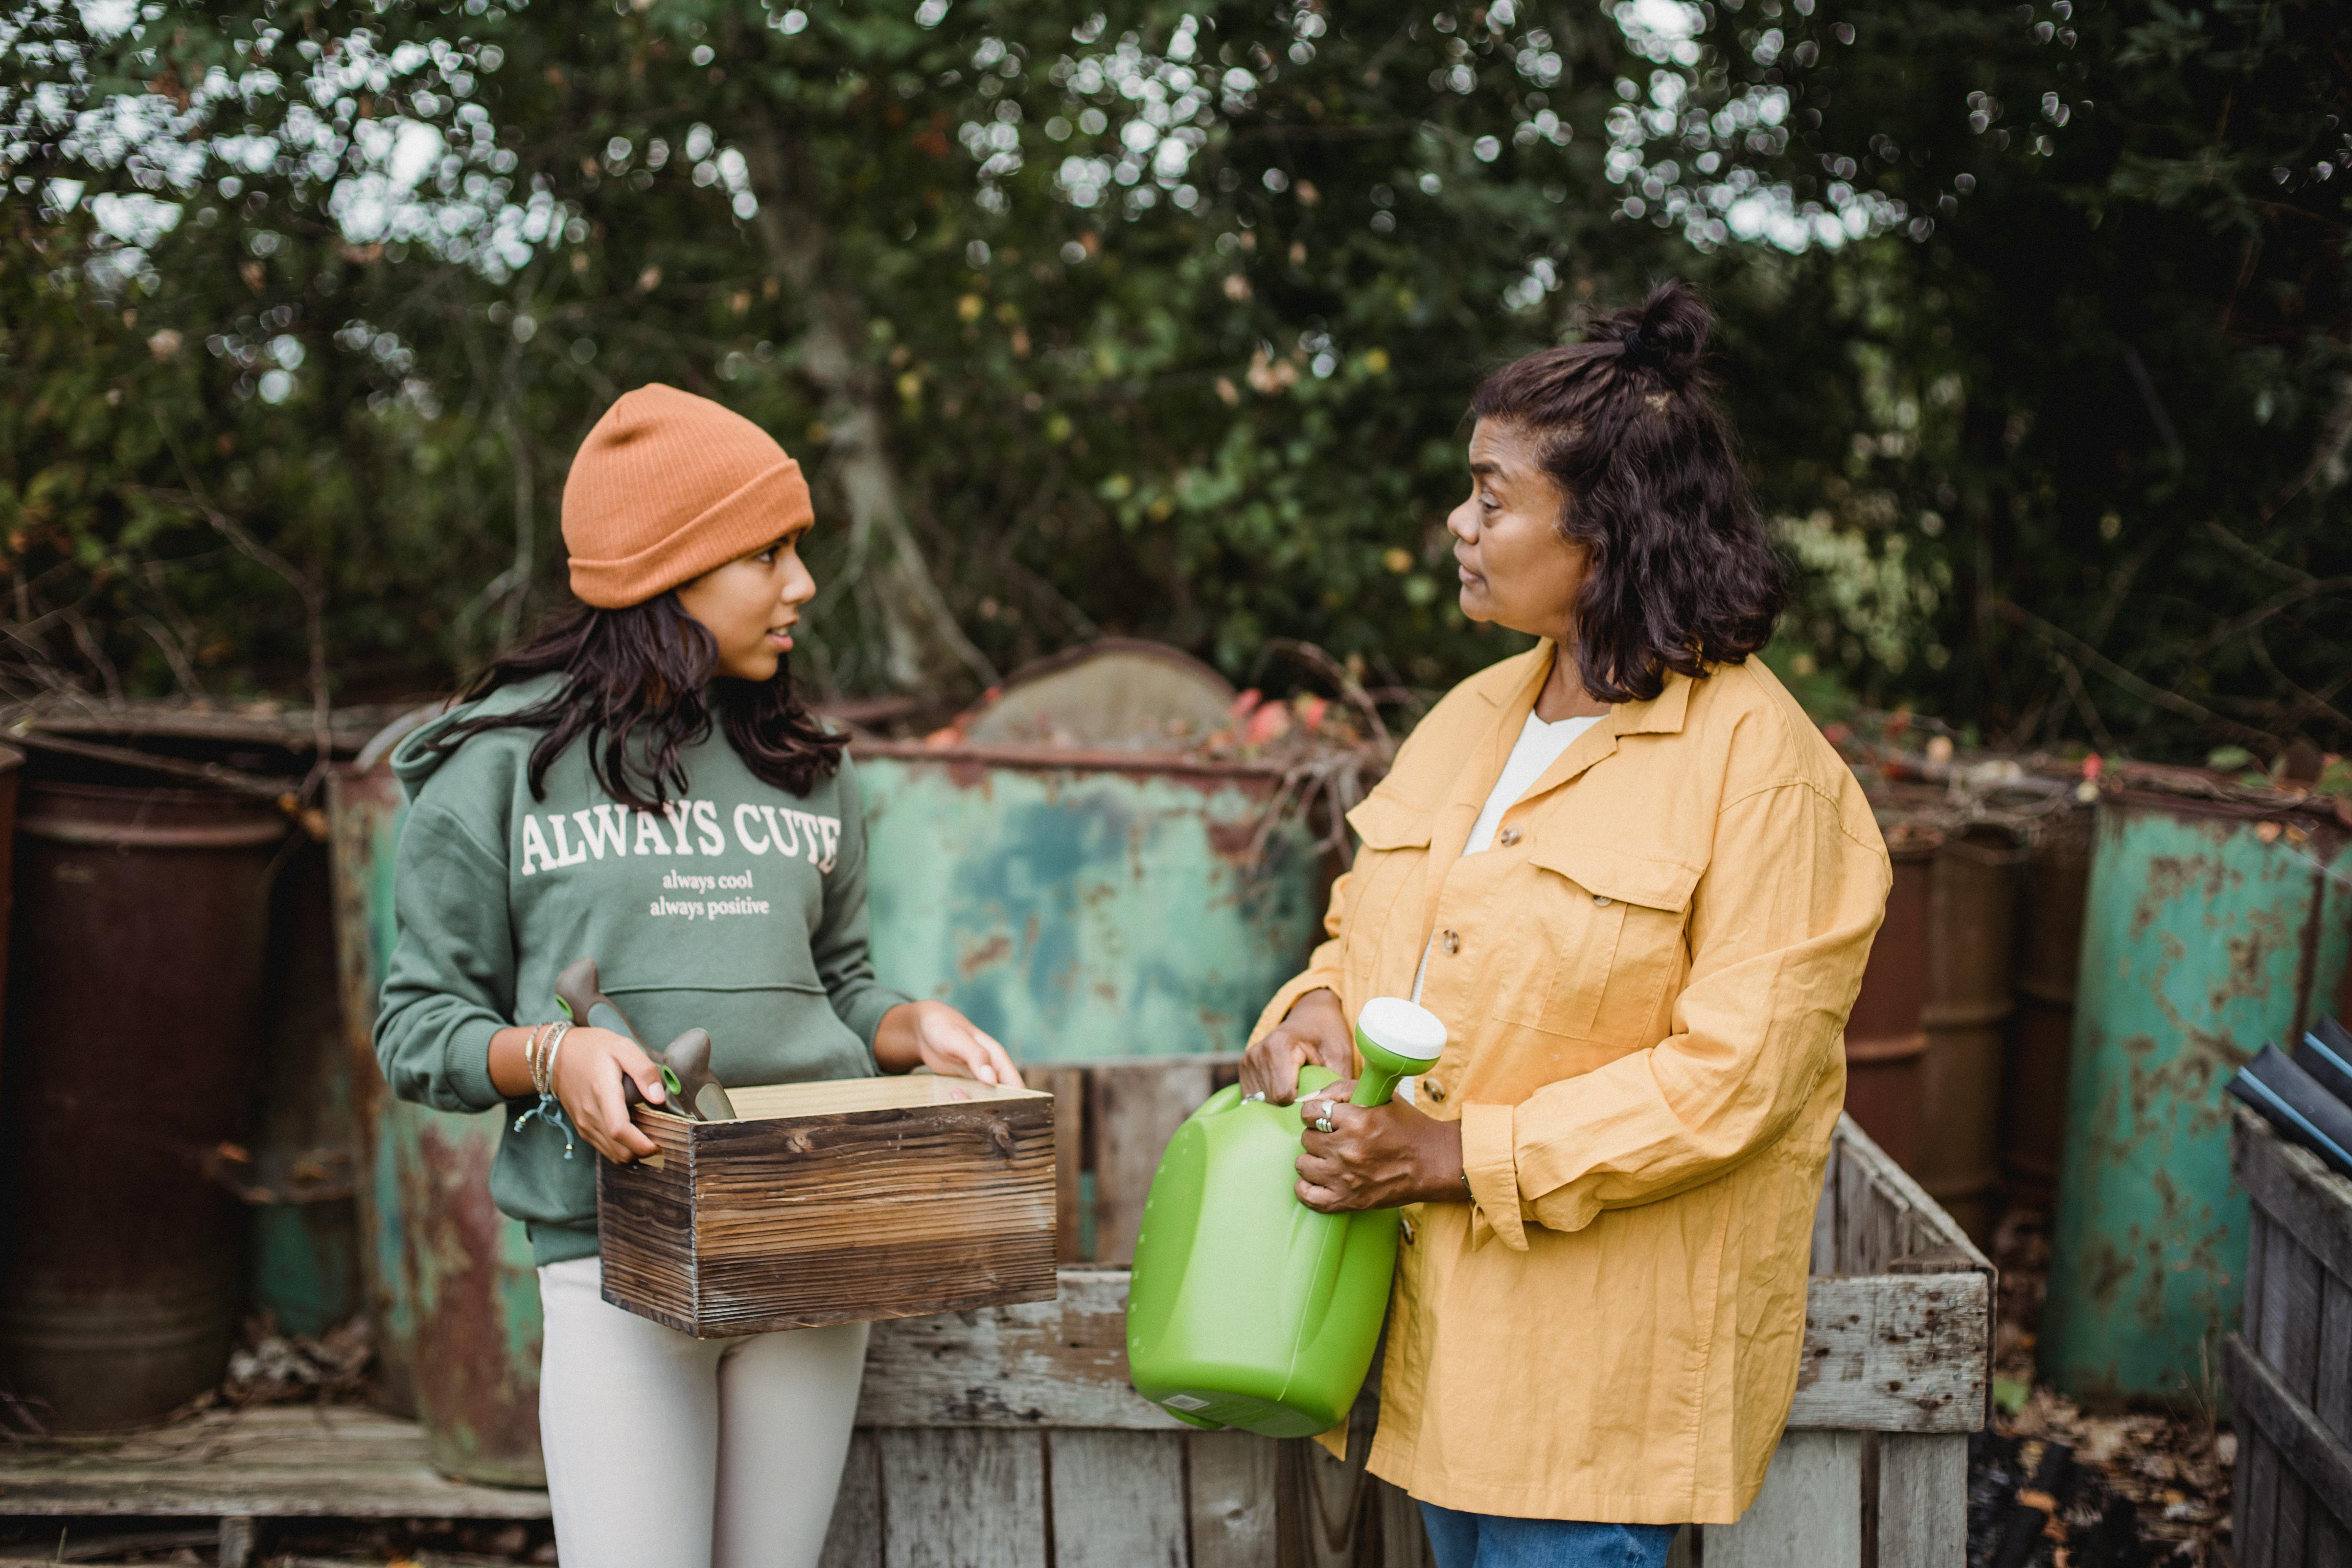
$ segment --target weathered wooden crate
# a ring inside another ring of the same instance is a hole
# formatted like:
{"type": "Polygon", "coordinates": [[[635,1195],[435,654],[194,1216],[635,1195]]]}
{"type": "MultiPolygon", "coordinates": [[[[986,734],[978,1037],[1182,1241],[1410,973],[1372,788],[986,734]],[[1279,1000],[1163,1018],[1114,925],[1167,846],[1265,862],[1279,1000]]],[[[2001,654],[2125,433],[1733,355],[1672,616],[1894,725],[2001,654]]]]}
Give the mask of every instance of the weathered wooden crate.
{"type": "Polygon", "coordinates": [[[698,1123],[642,1105],[635,1118],[661,1152],[626,1166],[598,1161],[599,1220],[604,1300],[700,1338],[945,1312],[1053,1298],[1055,1288],[1055,1099],[1041,1090],[994,1088],[955,1078],[917,1075],[736,1089],[738,1121],[698,1123]]]}
{"type": "Polygon", "coordinates": [[[2352,1563],[2352,1183],[2332,1173],[2314,1154],[2286,1142],[2252,1110],[2235,1107],[2232,1174],[2252,1201],[2243,1330],[2224,1341],[2224,1377],[2239,1416],[2232,1546],[2242,1568],[2327,1568],[2352,1563]]]}
{"type": "MultiPolygon", "coordinates": [[[[883,1568],[916,1563],[1042,1568],[1161,1563],[1181,1568],[1426,1568],[1429,1559],[1416,1506],[1360,1467],[1378,1405],[1372,1389],[1353,1414],[1355,1463],[1341,1465],[1311,1443],[1186,1430],[1128,1386],[1124,1355],[1125,1268],[1141,1206],[1159,1154],[1177,1122],[1237,1070],[1236,1058],[1192,1058],[1066,1067],[1030,1075],[1056,1091],[1064,1256],[1057,1300],[877,1325],[853,1449],[824,1561],[827,1568],[883,1568]]],[[[1966,1442],[1989,1412],[1993,1307],[1992,1268],[1947,1215],[1851,1122],[1842,1122],[1817,1217],[1803,1366],[1787,1434],[1761,1497],[1739,1524],[1687,1532],[1680,1553],[1702,1552],[1709,1568],[1958,1568],[1965,1559],[1966,1442]]]]}

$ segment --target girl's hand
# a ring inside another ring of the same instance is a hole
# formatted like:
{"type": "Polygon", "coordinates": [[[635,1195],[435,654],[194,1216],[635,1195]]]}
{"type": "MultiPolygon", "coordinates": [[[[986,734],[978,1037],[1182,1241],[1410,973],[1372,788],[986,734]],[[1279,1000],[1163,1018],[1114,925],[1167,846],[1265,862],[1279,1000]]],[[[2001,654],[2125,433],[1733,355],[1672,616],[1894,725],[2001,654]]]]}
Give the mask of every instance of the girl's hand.
{"type": "Polygon", "coordinates": [[[556,1057],[552,1088],[577,1131],[603,1156],[623,1165],[640,1156],[657,1152],[657,1144],[635,1125],[624,1097],[624,1079],[634,1079],[646,1100],[658,1106],[667,1100],[658,1067],[636,1043],[616,1032],[583,1026],[567,1031],[556,1057]]]}
{"type": "Polygon", "coordinates": [[[1370,1110],[1345,1103],[1355,1084],[1343,1081],[1315,1092],[1300,1104],[1299,1116],[1307,1123],[1295,1192],[1303,1205],[1324,1213],[1393,1207],[1415,1202],[1467,1201],[1471,1194],[1465,1181],[1459,1122],[1433,1119],[1402,1100],[1370,1110]],[[1327,1117],[1333,1130],[1328,1133],[1316,1130],[1317,1119],[1327,1117]]]}
{"type": "Polygon", "coordinates": [[[877,1064],[887,1072],[904,1073],[921,1066],[938,1074],[968,1078],[985,1084],[1021,1088],[1024,1082],[1003,1046],[950,1006],[938,1001],[920,1001],[897,1005],[885,1014],[873,1043],[877,1064]]]}
{"type": "Polygon", "coordinates": [[[1345,1079],[1354,1071],[1353,1037],[1336,993],[1327,988],[1311,991],[1298,999],[1282,1023],[1248,1047],[1239,1077],[1244,1095],[1263,1093],[1271,1104],[1285,1105],[1294,1100],[1298,1072],[1304,1065],[1321,1065],[1345,1079]]]}

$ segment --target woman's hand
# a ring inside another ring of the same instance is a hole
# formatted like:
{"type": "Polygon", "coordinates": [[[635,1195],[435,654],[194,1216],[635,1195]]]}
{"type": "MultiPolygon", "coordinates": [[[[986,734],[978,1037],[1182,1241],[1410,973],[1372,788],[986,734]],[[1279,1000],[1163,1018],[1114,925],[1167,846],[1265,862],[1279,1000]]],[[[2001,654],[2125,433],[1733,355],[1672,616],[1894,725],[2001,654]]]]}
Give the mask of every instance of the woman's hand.
{"type": "Polygon", "coordinates": [[[968,1078],[987,1084],[1021,1089],[1023,1081],[1003,1046],[948,1005],[934,1000],[901,1004],[886,1012],[875,1037],[874,1050],[877,1064],[887,1073],[905,1073],[920,1065],[938,1074],[968,1078]]]}
{"type": "Polygon", "coordinates": [[[1306,1206],[1327,1213],[1392,1207],[1416,1202],[1466,1201],[1470,1194],[1465,1180],[1459,1122],[1433,1119],[1402,1100],[1368,1110],[1345,1103],[1354,1083],[1342,1081],[1313,1093],[1301,1103],[1298,1114],[1307,1124],[1295,1193],[1306,1206]],[[1327,1133],[1317,1129],[1318,1118],[1328,1118],[1332,1130],[1327,1133]]]}
{"type": "Polygon", "coordinates": [[[646,1101],[660,1106],[667,1099],[659,1068],[635,1042],[614,1031],[582,1026],[566,1031],[556,1052],[552,1087],[572,1124],[599,1154],[620,1164],[657,1152],[657,1144],[634,1123],[625,1097],[624,1079],[634,1079],[646,1101]]]}
{"type": "Polygon", "coordinates": [[[1298,1071],[1305,1065],[1320,1065],[1346,1079],[1354,1069],[1353,1037],[1337,994],[1326,987],[1302,995],[1279,1025],[1247,1047],[1239,1079],[1244,1095],[1263,1093],[1271,1104],[1288,1104],[1295,1097],[1298,1071]]]}

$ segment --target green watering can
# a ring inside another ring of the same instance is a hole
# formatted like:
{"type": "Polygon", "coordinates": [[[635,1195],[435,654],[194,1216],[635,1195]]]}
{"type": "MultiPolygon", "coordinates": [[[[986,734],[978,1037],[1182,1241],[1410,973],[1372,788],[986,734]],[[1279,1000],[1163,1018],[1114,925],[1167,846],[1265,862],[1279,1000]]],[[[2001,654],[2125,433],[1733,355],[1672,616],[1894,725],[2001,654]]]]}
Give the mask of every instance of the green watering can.
{"type": "MultiPolygon", "coordinates": [[[[1218,1091],[1180,1127],[1161,1160],[1149,1194],[1136,1247],[1127,1321],[1130,1379],[1139,1393],[1193,1426],[1238,1428],[1274,1437],[1312,1436],[1343,1423],[1369,1370],[1388,1304],[1400,1218],[1394,1208],[1325,1215],[1303,1205],[1294,1193],[1303,1126],[1297,1110],[1244,1099],[1237,1084],[1218,1091]]],[[[1413,1003],[1388,996],[1367,1003],[1357,1019],[1356,1046],[1366,1066],[1351,1103],[1372,1108],[1389,1101],[1398,1079],[1433,1068],[1448,1037],[1441,1020],[1413,1003]]],[[[1328,1069],[1308,1066],[1299,1075],[1301,1099],[1336,1080],[1328,1069]]]]}

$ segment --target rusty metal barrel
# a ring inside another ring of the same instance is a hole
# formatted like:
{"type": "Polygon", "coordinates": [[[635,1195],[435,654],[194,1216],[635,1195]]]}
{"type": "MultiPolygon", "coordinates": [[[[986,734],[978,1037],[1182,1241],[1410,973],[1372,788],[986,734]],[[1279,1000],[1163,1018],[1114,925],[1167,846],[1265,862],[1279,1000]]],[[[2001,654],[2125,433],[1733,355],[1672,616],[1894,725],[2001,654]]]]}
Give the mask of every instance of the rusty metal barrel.
{"type": "Polygon", "coordinates": [[[347,1321],[359,1308],[358,1229],[354,1191],[351,1084],[338,990],[327,848],[305,837],[279,872],[273,912],[272,1011],[261,1046],[264,1062],[249,1166],[241,1185],[250,1210],[249,1276],[252,1309],[288,1333],[316,1336],[347,1321]]]}
{"type": "Polygon", "coordinates": [[[404,802],[401,787],[381,762],[390,740],[380,737],[355,765],[336,769],[329,779],[336,937],[355,1117],[364,1287],[382,1362],[383,1398],[397,1413],[415,1415],[425,1429],[430,1462],[445,1474],[492,1485],[544,1486],[538,1420],[538,1385],[542,1320],[530,1250],[521,1224],[499,1213],[489,1197],[488,1176],[504,1125],[501,1111],[458,1116],[394,1100],[380,1075],[372,1039],[381,985],[394,938],[393,872],[404,802]]]}
{"type": "Polygon", "coordinates": [[[2352,850],[2331,804],[2182,770],[2139,767],[2103,778],[2085,915],[2065,1147],[2053,1234],[2054,1258],[2037,1352],[2042,1373],[2068,1395],[2155,1399],[2210,1411],[2218,1398],[2222,1337],[2236,1325],[2244,1296],[2249,1228],[2247,1200],[2231,1177],[2229,1080],[2267,1041],[2292,1042],[2334,995],[2352,945],[2352,850]]]}
{"type": "Polygon", "coordinates": [[[266,996],[271,872],[290,825],[269,801],[228,794],[28,780],[17,820],[16,907],[29,914],[14,930],[0,1116],[0,1385],[52,1430],[102,1429],[156,1418],[216,1383],[226,1368],[242,1290],[243,1212],[218,1175],[219,1161],[246,1133],[266,996]]]}
{"type": "Polygon", "coordinates": [[[1922,1071],[1922,1115],[1910,1171],[1979,1246],[1989,1241],[1996,1215],[2000,1177],[1999,1118],[2004,1041],[2014,1005],[2011,980],[2018,840],[2007,828],[1980,824],[1948,834],[1935,859],[1930,877],[1927,991],[1922,1017],[1927,1039],[1922,1071]]]}
{"type": "Polygon", "coordinates": [[[2037,830],[2021,869],[2014,984],[2016,1008],[2010,1036],[2003,1086],[2004,1173],[2013,1202],[2047,1212],[2054,1200],[2063,1147],[2084,907],[2090,871],[2092,811],[2086,807],[2063,812],[2037,830]]]}
{"type": "Polygon", "coordinates": [[[1927,991],[1927,953],[1933,870],[1944,837],[1934,830],[1900,821],[1882,824],[1894,869],[1885,921],[1875,938],[1845,1033],[1846,1109],[1883,1151],[1908,1170],[1917,1151],[1928,1037],[1924,1018],[1927,991]]]}

